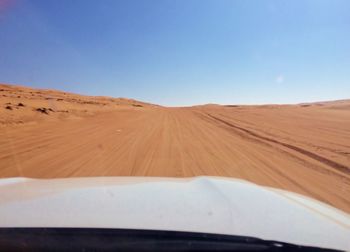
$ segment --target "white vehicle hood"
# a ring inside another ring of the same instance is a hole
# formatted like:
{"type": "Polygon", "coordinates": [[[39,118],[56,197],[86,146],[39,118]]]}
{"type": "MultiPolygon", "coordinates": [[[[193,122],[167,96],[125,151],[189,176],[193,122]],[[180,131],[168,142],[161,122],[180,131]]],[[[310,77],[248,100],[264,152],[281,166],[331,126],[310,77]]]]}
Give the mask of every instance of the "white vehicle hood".
{"type": "Polygon", "coordinates": [[[247,236],[297,244],[346,250],[350,250],[350,215],[318,201],[293,193],[261,186],[243,180],[212,177],[199,177],[188,179],[135,177],[99,177],[95,178],[43,179],[12,178],[0,180],[0,227],[67,227],[122,228],[184,231],[212,233],[247,236]]]}

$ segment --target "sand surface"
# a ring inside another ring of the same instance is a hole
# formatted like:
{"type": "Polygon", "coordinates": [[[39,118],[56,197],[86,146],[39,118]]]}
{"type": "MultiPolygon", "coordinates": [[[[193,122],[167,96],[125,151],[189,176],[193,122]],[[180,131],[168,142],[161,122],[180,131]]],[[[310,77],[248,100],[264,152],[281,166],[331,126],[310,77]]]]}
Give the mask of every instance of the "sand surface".
{"type": "Polygon", "coordinates": [[[332,205],[350,213],[350,100],[293,105],[235,106],[208,105],[182,108],[168,108],[128,99],[117,98],[84,96],[50,90],[41,90],[9,85],[0,85],[0,177],[8,177],[21,176],[39,178],[75,177],[88,176],[151,176],[184,177],[204,175],[222,176],[240,178],[259,184],[283,189],[307,195],[332,205]]]}

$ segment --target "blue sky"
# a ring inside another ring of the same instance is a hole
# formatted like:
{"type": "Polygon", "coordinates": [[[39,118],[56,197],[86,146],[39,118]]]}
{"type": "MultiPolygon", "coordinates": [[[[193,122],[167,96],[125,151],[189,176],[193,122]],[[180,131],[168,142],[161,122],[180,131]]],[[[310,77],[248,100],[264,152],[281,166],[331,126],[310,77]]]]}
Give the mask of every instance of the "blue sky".
{"type": "Polygon", "coordinates": [[[104,95],[132,98],[170,106],[210,103],[234,104],[291,103],[350,98],[350,1],[296,0],[250,0],[210,0],[147,0],[102,1],[72,0],[0,0],[0,82],[15,83],[42,88],[51,88],[91,95],[104,95]]]}

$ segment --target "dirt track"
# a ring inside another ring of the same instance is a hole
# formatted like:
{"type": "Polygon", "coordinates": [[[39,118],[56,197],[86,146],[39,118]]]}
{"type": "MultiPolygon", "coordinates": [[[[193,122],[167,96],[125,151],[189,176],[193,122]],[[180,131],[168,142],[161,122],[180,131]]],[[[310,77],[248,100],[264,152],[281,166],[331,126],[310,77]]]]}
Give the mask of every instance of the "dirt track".
{"type": "Polygon", "coordinates": [[[289,190],[310,196],[350,212],[350,102],[346,101],[288,106],[220,106],[212,105],[182,108],[165,108],[133,100],[82,96],[55,91],[37,90],[3,84],[0,97],[0,177],[13,177],[20,176],[42,178],[85,176],[158,176],[183,177],[204,175],[225,176],[245,179],[260,184],[289,190]]]}
{"type": "MultiPolygon", "coordinates": [[[[181,177],[205,175],[225,176],[245,179],[260,184],[289,190],[310,196],[350,212],[350,110],[345,106],[325,105],[323,106],[250,106],[242,107],[202,106],[187,108],[137,107],[123,107],[117,110],[104,110],[93,115],[72,118],[65,120],[57,119],[12,126],[2,126],[0,133],[0,177],[24,176],[28,177],[45,178],[84,176],[169,176],[181,177]]],[[[50,114],[42,116],[49,118],[50,114]]]]}

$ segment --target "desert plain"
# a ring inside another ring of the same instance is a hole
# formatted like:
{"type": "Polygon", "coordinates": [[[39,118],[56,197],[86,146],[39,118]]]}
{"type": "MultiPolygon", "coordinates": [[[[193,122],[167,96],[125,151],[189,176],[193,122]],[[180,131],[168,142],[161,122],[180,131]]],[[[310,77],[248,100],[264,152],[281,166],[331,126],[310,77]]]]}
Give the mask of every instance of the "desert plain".
{"type": "Polygon", "coordinates": [[[167,177],[220,176],[243,179],[261,185],[288,190],[314,198],[350,213],[350,100],[344,100],[287,105],[224,105],[210,104],[187,107],[166,107],[130,99],[95,96],[86,96],[55,90],[35,89],[18,85],[0,84],[0,177],[56,178],[102,176],[154,176],[167,177]]]}

